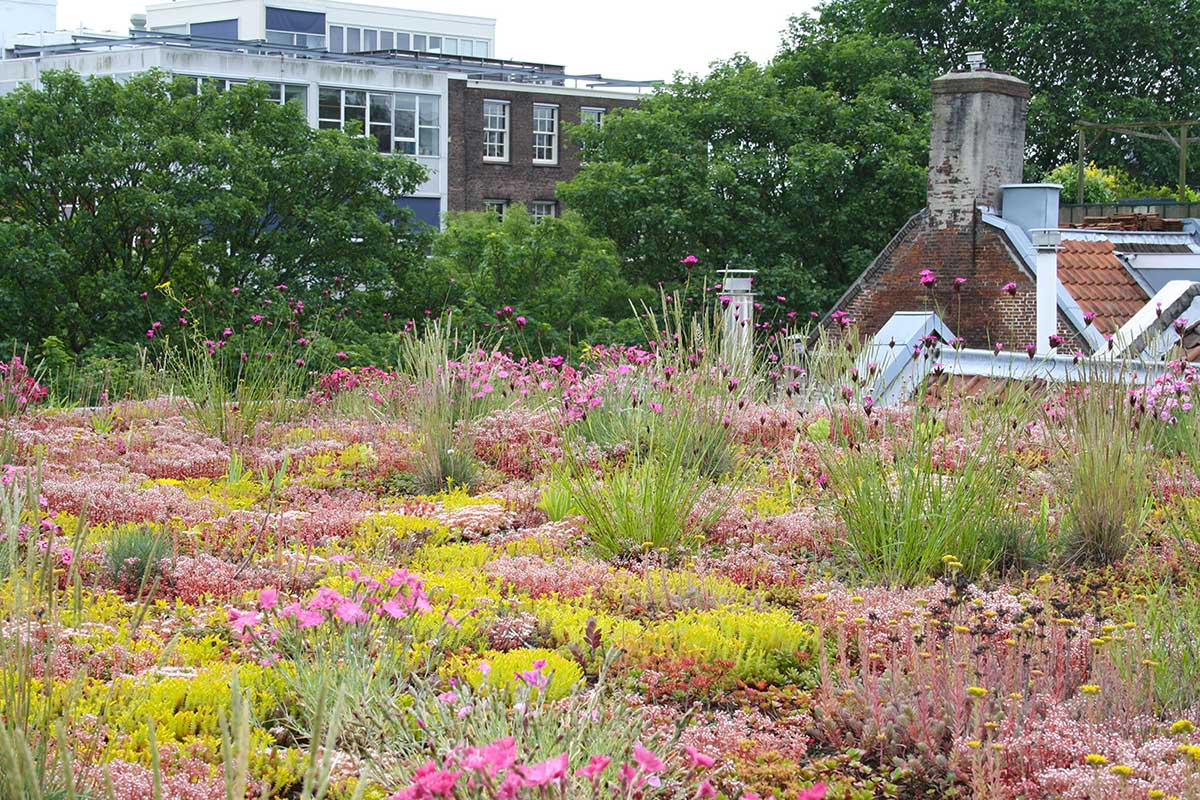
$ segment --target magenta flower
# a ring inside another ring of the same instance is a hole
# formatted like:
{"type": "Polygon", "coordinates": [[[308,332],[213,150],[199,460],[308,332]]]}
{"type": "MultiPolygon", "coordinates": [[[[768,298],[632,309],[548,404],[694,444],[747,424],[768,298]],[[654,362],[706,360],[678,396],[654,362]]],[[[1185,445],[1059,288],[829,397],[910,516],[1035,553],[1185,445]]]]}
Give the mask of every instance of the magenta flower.
{"type": "Polygon", "coordinates": [[[680,260],[680,263],[684,264],[686,268],[690,269],[698,262],[698,258],[693,255],[688,255],[680,260]]]}
{"type": "Polygon", "coordinates": [[[661,771],[665,768],[665,765],[659,757],[651,751],[643,747],[640,743],[636,743],[633,748],[633,752],[634,760],[643,771],[647,773],[653,773],[661,771]]]}
{"type": "Polygon", "coordinates": [[[1057,334],[1051,334],[1049,337],[1049,346],[1052,348],[1057,348],[1061,346],[1064,342],[1063,337],[1057,334]]]}
{"type": "Polygon", "coordinates": [[[701,753],[692,746],[685,746],[685,751],[688,757],[691,766],[698,768],[705,768],[712,767],[716,761],[710,756],[701,753]]]}
{"type": "Polygon", "coordinates": [[[1094,312],[1086,311],[1083,314],[1083,318],[1086,324],[1092,324],[1096,318],[1096,314],[1094,312]]]}
{"type": "Polygon", "coordinates": [[[1029,358],[1032,359],[1036,352],[1036,344],[1030,343],[1026,344],[1024,348],[1029,358]]]}
{"type": "Polygon", "coordinates": [[[936,277],[932,270],[924,269],[919,272],[920,284],[927,286],[933,286],[936,282],[936,277]]]}
{"type": "Polygon", "coordinates": [[[607,767],[611,762],[611,758],[601,755],[593,755],[587,764],[576,771],[576,774],[594,781],[607,767]]]}
{"type": "Polygon", "coordinates": [[[956,292],[960,292],[963,286],[967,281],[967,279],[960,277],[955,277],[953,280],[953,287],[956,292]]]}
{"type": "Polygon", "coordinates": [[[807,789],[801,790],[797,795],[797,800],[825,800],[827,793],[827,786],[823,783],[818,783],[807,789]]]}
{"type": "Polygon", "coordinates": [[[520,765],[516,767],[525,781],[527,786],[542,786],[552,782],[557,782],[565,776],[568,764],[568,754],[564,753],[559,756],[548,759],[543,762],[532,765],[520,765]]]}
{"type": "Polygon", "coordinates": [[[527,319],[523,316],[518,316],[514,319],[518,328],[524,328],[527,323],[527,319]]]}
{"type": "Polygon", "coordinates": [[[272,609],[277,605],[278,599],[278,591],[273,587],[267,587],[261,590],[259,597],[259,604],[262,609],[272,609]]]}
{"type": "Polygon", "coordinates": [[[369,616],[362,608],[358,602],[348,599],[344,599],[336,605],[334,612],[336,616],[344,622],[350,624],[358,624],[368,620],[369,616]]]}
{"type": "Polygon", "coordinates": [[[1014,282],[1007,282],[1002,288],[1003,291],[1007,293],[1011,296],[1015,296],[1017,289],[1017,284],[1014,282]]]}

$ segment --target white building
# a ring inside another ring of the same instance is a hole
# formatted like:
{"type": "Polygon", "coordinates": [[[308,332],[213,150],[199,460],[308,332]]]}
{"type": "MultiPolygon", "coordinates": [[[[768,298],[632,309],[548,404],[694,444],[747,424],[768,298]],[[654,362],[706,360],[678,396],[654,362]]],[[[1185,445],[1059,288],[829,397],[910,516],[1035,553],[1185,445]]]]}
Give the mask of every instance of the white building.
{"type": "MultiPolygon", "coordinates": [[[[451,107],[465,86],[507,97],[506,91],[537,91],[538,109],[554,108],[553,130],[539,134],[554,145],[553,159],[538,161],[558,165],[559,117],[574,124],[590,113],[597,121],[609,108],[636,100],[636,95],[610,90],[647,85],[643,82],[606,81],[598,75],[571,76],[558,66],[495,59],[495,19],[400,9],[334,0],[175,0],[148,6],[146,14],[133,15],[129,34],[52,31],[55,0],[0,0],[0,13],[11,5],[23,10],[1,19],[0,95],[22,84],[38,85],[47,70],[71,70],[81,74],[125,77],[153,68],[196,79],[200,90],[222,90],[233,84],[258,81],[268,84],[278,102],[299,102],[313,127],[359,130],[376,140],[380,152],[413,157],[428,169],[428,178],[412,196],[399,199],[423,222],[439,226],[444,212],[485,207],[480,201],[463,199],[467,159],[496,162],[481,152],[467,154],[462,151],[485,127],[485,110],[469,117],[451,107]]],[[[568,158],[558,170],[540,169],[541,186],[528,189],[532,211],[558,208],[552,201],[555,182],[572,178],[574,166],[568,158]]],[[[486,179],[509,187],[514,183],[498,173],[486,179]]],[[[516,158],[499,171],[519,172],[523,168],[516,158]]],[[[475,194],[497,195],[472,183],[475,194]]]]}

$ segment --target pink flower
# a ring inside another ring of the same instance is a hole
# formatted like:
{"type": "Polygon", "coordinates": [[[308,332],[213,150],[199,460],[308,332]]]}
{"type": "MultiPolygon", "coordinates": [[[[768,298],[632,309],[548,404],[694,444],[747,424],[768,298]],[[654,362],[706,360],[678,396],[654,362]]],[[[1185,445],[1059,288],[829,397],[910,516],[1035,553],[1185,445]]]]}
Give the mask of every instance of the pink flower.
{"type": "Polygon", "coordinates": [[[823,783],[818,783],[807,789],[800,791],[797,796],[797,800],[824,800],[827,793],[827,786],[823,783]]]}
{"type": "Polygon", "coordinates": [[[587,764],[576,771],[577,775],[582,776],[594,781],[607,767],[611,762],[611,758],[601,755],[593,755],[587,764]]]}
{"type": "Polygon", "coordinates": [[[516,768],[529,786],[542,786],[553,781],[561,780],[565,775],[568,764],[568,754],[564,753],[559,756],[534,765],[521,765],[516,768]]]}
{"type": "Polygon", "coordinates": [[[477,667],[485,679],[489,676],[492,669],[490,663],[485,660],[482,660],[477,667]]]}
{"type": "Polygon", "coordinates": [[[697,789],[696,798],[701,799],[711,798],[716,796],[716,792],[708,780],[704,780],[697,789]]]}
{"type": "Polygon", "coordinates": [[[336,605],[334,612],[337,617],[348,624],[358,624],[368,620],[369,616],[356,601],[348,599],[344,599],[336,605]]]}
{"type": "Polygon", "coordinates": [[[252,628],[258,625],[261,620],[260,614],[256,612],[244,612],[232,607],[229,612],[229,619],[232,629],[239,634],[245,634],[247,628],[252,628]]]}
{"type": "Polygon", "coordinates": [[[931,286],[936,283],[936,277],[932,271],[933,270],[926,269],[919,271],[919,278],[922,285],[931,286]]]}
{"type": "Polygon", "coordinates": [[[640,743],[636,743],[633,748],[634,760],[642,770],[648,773],[658,772],[664,769],[665,765],[657,755],[645,748],[640,743]]]}
{"type": "Polygon", "coordinates": [[[523,328],[527,323],[527,319],[523,316],[517,316],[515,319],[516,325],[517,323],[518,328],[523,328]]]}
{"type": "Polygon", "coordinates": [[[967,281],[967,279],[960,277],[955,277],[953,281],[955,292],[961,291],[962,287],[967,281]]]}
{"type": "Polygon", "coordinates": [[[1002,290],[1007,293],[1011,296],[1015,296],[1017,288],[1017,284],[1014,282],[1009,282],[1003,285],[1002,290]]]}
{"type": "Polygon", "coordinates": [[[259,597],[259,604],[262,609],[272,609],[277,605],[278,597],[278,591],[273,587],[268,587],[261,590],[259,597]]]}
{"type": "Polygon", "coordinates": [[[680,260],[680,263],[684,264],[686,268],[690,269],[698,262],[698,258],[693,255],[688,255],[680,260]]]}
{"type": "Polygon", "coordinates": [[[696,748],[689,746],[685,746],[685,751],[689,759],[690,764],[694,767],[701,768],[708,768],[713,766],[715,762],[712,757],[699,752],[696,748]]]}
{"type": "Polygon", "coordinates": [[[459,777],[462,773],[458,771],[443,770],[439,768],[431,760],[418,769],[414,777],[414,785],[426,795],[437,795],[450,796],[459,777]]]}
{"type": "Polygon", "coordinates": [[[1085,311],[1083,314],[1083,318],[1086,324],[1091,324],[1095,320],[1096,316],[1095,312],[1085,311]]]}

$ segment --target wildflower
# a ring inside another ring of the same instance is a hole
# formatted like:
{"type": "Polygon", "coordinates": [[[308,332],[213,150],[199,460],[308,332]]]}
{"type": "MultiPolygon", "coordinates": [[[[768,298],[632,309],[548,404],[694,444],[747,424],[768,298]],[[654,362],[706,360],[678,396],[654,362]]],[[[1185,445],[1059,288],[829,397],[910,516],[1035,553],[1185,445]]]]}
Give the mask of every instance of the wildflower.
{"type": "Polygon", "coordinates": [[[1192,733],[1197,728],[1190,720],[1184,719],[1180,719],[1171,725],[1169,730],[1172,735],[1184,735],[1192,733]]]}
{"type": "Polygon", "coordinates": [[[368,620],[369,616],[356,601],[348,599],[344,599],[335,606],[334,611],[335,615],[344,622],[350,624],[356,624],[364,622],[368,620]]]}
{"type": "Polygon", "coordinates": [[[593,755],[587,764],[576,771],[576,775],[582,776],[594,781],[607,767],[611,762],[611,758],[601,755],[593,755]]]}
{"type": "Polygon", "coordinates": [[[989,693],[986,688],[975,686],[966,688],[967,694],[973,697],[980,698],[985,696],[989,693]]]}
{"type": "Polygon", "coordinates": [[[715,797],[717,793],[708,780],[704,780],[697,789],[696,798],[710,798],[715,797]]]}
{"type": "Polygon", "coordinates": [[[1007,293],[1011,296],[1015,296],[1017,288],[1017,284],[1014,282],[1009,282],[1003,285],[1002,290],[1007,293]]]}
{"type": "Polygon", "coordinates": [[[960,292],[962,287],[967,281],[967,279],[960,277],[955,277],[953,281],[954,289],[956,292],[960,292]]]}
{"type": "Polygon", "coordinates": [[[1031,359],[1033,358],[1036,352],[1036,344],[1030,343],[1025,345],[1025,349],[1027,356],[1031,359]]]}
{"type": "Polygon", "coordinates": [[[548,759],[542,763],[527,766],[523,765],[517,766],[518,770],[528,786],[542,786],[548,783],[560,780],[564,777],[568,764],[568,754],[564,753],[559,756],[548,759]]]}
{"type": "Polygon", "coordinates": [[[246,628],[252,628],[258,625],[261,620],[260,614],[256,612],[243,612],[232,607],[229,612],[229,619],[231,627],[237,634],[245,636],[247,632],[246,628]]]}
{"type": "Polygon", "coordinates": [[[527,319],[523,316],[518,316],[515,318],[515,322],[518,328],[524,328],[527,323],[527,319]]]}
{"type": "Polygon", "coordinates": [[[701,753],[693,747],[689,746],[685,746],[685,751],[688,757],[691,766],[698,768],[705,768],[712,767],[715,762],[711,756],[701,753]]]}
{"type": "Polygon", "coordinates": [[[268,587],[261,590],[259,597],[259,604],[262,609],[271,609],[276,606],[278,598],[278,591],[273,587],[268,587]]]}
{"type": "Polygon", "coordinates": [[[634,745],[633,751],[634,759],[638,765],[644,772],[651,773],[662,771],[665,767],[665,765],[658,756],[651,751],[645,748],[639,743],[634,745]]]}
{"type": "Polygon", "coordinates": [[[698,258],[693,255],[688,255],[683,258],[680,261],[686,268],[690,269],[698,262],[698,258]]]}
{"type": "Polygon", "coordinates": [[[966,747],[974,749],[979,749],[982,744],[980,740],[968,740],[966,743],[966,747]]]}
{"type": "Polygon", "coordinates": [[[1055,334],[1051,334],[1048,339],[1050,348],[1057,348],[1061,346],[1064,342],[1062,336],[1055,334]]]}
{"type": "Polygon", "coordinates": [[[797,800],[824,800],[827,794],[827,786],[823,782],[815,784],[809,788],[798,792],[797,796],[797,800]]]}
{"type": "Polygon", "coordinates": [[[1081,692],[1086,695],[1092,695],[1099,694],[1101,690],[1100,686],[1092,684],[1084,684],[1079,687],[1081,692]]]}
{"type": "Polygon", "coordinates": [[[1090,325],[1095,321],[1096,315],[1094,312],[1086,311],[1083,314],[1083,318],[1086,324],[1090,325]]]}
{"type": "Polygon", "coordinates": [[[1102,755],[1094,753],[1086,754],[1085,763],[1095,766],[1101,766],[1108,763],[1108,759],[1102,755]]]}
{"type": "Polygon", "coordinates": [[[485,679],[489,676],[492,669],[490,663],[483,659],[479,664],[477,668],[481,673],[485,679]]]}
{"type": "Polygon", "coordinates": [[[932,271],[933,270],[925,269],[919,272],[919,279],[921,284],[927,286],[933,286],[936,282],[936,277],[932,271]]]}
{"type": "Polygon", "coordinates": [[[1133,769],[1126,765],[1117,764],[1109,768],[1110,773],[1123,777],[1127,777],[1133,774],[1133,769]]]}

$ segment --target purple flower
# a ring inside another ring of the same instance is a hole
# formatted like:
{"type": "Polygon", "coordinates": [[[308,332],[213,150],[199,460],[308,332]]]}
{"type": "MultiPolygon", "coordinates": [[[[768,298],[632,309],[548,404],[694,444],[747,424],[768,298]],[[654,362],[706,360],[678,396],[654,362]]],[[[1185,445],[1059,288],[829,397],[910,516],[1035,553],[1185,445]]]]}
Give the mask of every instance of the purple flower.
{"type": "Polygon", "coordinates": [[[919,278],[921,284],[927,286],[933,286],[936,282],[936,277],[932,271],[933,270],[925,269],[920,271],[919,278]]]}
{"type": "Polygon", "coordinates": [[[1064,342],[1063,337],[1057,334],[1051,334],[1049,337],[1049,346],[1052,348],[1057,348],[1061,346],[1064,342]]]}
{"type": "Polygon", "coordinates": [[[1030,343],[1025,345],[1025,349],[1027,356],[1031,359],[1033,358],[1036,352],[1036,344],[1030,343]]]}
{"type": "Polygon", "coordinates": [[[955,277],[953,280],[953,287],[956,292],[960,292],[963,286],[967,281],[967,279],[960,277],[955,277]]]}
{"type": "Polygon", "coordinates": [[[1083,318],[1086,324],[1090,325],[1095,321],[1096,315],[1094,312],[1086,311],[1083,314],[1083,318]]]}
{"type": "Polygon", "coordinates": [[[1017,284],[1014,282],[1007,282],[1002,288],[1003,291],[1007,293],[1011,296],[1015,296],[1017,289],[1017,284]]]}

